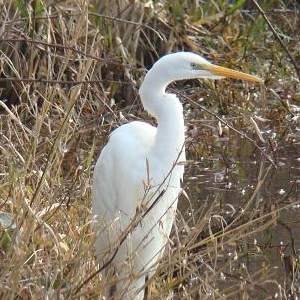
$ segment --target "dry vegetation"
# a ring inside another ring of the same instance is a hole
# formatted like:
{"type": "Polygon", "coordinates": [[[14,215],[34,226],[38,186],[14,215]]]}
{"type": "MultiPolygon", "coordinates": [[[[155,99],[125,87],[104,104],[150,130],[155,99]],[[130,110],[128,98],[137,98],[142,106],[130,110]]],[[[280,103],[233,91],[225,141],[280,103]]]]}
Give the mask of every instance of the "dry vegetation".
{"type": "Polygon", "coordinates": [[[152,1],[87,1],[7,0],[0,2],[0,149],[1,153],[0,174],[1,195],[0,202],[0,299],[96,299],[101,296],[109,278],[100,279],[99,275],[86,279],[98,270],[93,256],[91,222],[91,176],[94,163],[111,130],[123,123],[136,119],[152,120],[142,109],[137,92],[143,74],[158,57],[168,52],[182,50],[200,53],[219,64],[257,74],[265,79],[265,85],[261,86],[224,80],[217,83],[204,81],[181,82],[176,85],[176,91],[181,93],[186,111],[188,162],[185,189],[193,203],[183,198],[172,240],[158,271],[149,286],[150,299],[165,299],[172,291],[174,299],[294,299],[300,294],[299,257],[300,253],[299,192],[299,123],[299,67],[300,32],[299,1],[260,1],[262,12],[254,1],[197,1],[179,0],[152,1]],[[273,180],[279,172],[286,174],[279,186],[273,180]],[[282,244],[276,237],[283,228],[286,239],[282,244]],[[297,213],[287,214],[292,206],[297,213]],[[278,193],[278,186],[285,192],[278,193]],[[249,167],[251,160],[257,163],[249,167]]]}

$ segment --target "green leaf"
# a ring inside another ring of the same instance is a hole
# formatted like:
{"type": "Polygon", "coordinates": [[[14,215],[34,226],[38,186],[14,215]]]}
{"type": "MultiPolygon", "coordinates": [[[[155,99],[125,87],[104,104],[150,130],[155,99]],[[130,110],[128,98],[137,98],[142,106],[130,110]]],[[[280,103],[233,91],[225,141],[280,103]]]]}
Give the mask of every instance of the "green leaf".
{"type": "Polygon", "coordinates": [[[231,6],[227,13],[228,15],[232,14],[242,6],[245,4],[246,0],[239,0],[232,6],[231,6]]]}

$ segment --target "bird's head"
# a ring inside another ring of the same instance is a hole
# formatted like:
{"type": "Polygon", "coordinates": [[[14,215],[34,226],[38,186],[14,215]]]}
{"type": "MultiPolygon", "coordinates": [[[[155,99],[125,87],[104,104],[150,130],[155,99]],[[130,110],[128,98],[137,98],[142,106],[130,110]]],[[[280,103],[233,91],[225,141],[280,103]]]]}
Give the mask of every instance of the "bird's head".
{"type": "Polygon", "coordinates": [[[152,71],[163,80],[169,83],[173,81],[185,79],[197,78],[220,79],[225,77],[244,80],[256,82],[262,82],[262,79],[255,76],[238,71],[233,70],[215,65],[211,63],[202,57],[196,54],[188,52],[178,52],[176,53],[168,54],[159,59],[153,66],[151,70],[152,71]]]}

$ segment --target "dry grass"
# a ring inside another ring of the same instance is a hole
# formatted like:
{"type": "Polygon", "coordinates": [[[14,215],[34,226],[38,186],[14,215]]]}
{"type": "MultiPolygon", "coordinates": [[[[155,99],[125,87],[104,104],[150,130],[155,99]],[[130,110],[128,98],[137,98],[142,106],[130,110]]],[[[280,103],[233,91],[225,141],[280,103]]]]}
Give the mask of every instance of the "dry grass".
{"type": "Polygon", "coordinates": [[[0,282],[0,299],[95,299],[102,294],[108,278],[101,279],[97,275],[83,285],[86,278],[97,271],[92,248],[93,238],[91,230],[91,176],[94,162],[112,129],[125,122],[140,118],[154,122],[142,109],[136,92],[143,74],[159,56],[169,51],[188,50],[201,53],[217,63],[257,74],[265,78],[265,87],[229,82],[182,82],[170,87],[181,91],[185,107],[188,130],[187,146],[189,159],[185,187],[193,203],[184,198],[170,245],[150,288],[151,299],[165,299],[172,291],[175,299],[262,299],[299,297],[299,220],[281,219],[290,207],[299,206],[299,177],[296,166],[292,166],[284,187],[286,194],[280,195],[271,188],[276,166],[283,172],[282,157],[289,158],[288,148],[299,146],[299,77],[299,66],[288,60],[288,53],[296,62],[299,57],[299,4],[295,1],[267,1],[261,5],[284,46],[279,44],[254,2],[201,1],[199,6],[189,1],[165,1],[156,3],[127,1],[117,1],[112,6],[110,1],[62,1],[58,4],[46,0],[28,1],[12,0],[0,2],[0,65],[1,125],[0,146],[1,155],[0,172],[1,197],[0,282]],[[280,277],[268,253],[276,246],[277,256],[284,278],[280,277]],[[238,203],[232,199],[244,180],[251,182],[238,203]],[[287,242],[283,245],[276,241],[277,228],[286,230],[287,242]],[[252,167],[251,180],[242,159],[254,160],[259,163],[252,167]],[[225,170],[225,178],[219,185],[212,177],[221,170],[225,170]],[[236,182],[237,189],[231,189],[227,182],[236,182]],[[242,133],[247,136],[247,142],[241,145],[242,133]],[[13,220],[13,227],[4,223],[13,220]],[[224,116],[219,121],[215,114],[224,116]],[[222,143],[220,137],[229,139],[222,143]]]}

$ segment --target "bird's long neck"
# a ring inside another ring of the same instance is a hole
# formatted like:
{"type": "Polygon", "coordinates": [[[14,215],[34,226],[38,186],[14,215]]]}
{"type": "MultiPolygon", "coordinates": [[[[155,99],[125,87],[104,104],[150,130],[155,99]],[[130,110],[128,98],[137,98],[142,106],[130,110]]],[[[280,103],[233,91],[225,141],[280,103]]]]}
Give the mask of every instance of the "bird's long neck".
{"type": "Polygon", "coordinates": [[[181,152],[184,152],[184,127],[183,108],[179,100],[175,95],[166,93],[166,88],[169,83],[156,76],[150,70],[146,76],[144,81],[139,91],[144,108],[152,115],[156,118],[158,124],[156,138],[151,152],[159,157],[163,157],[171,163],[175,162],[181,152]]]}

